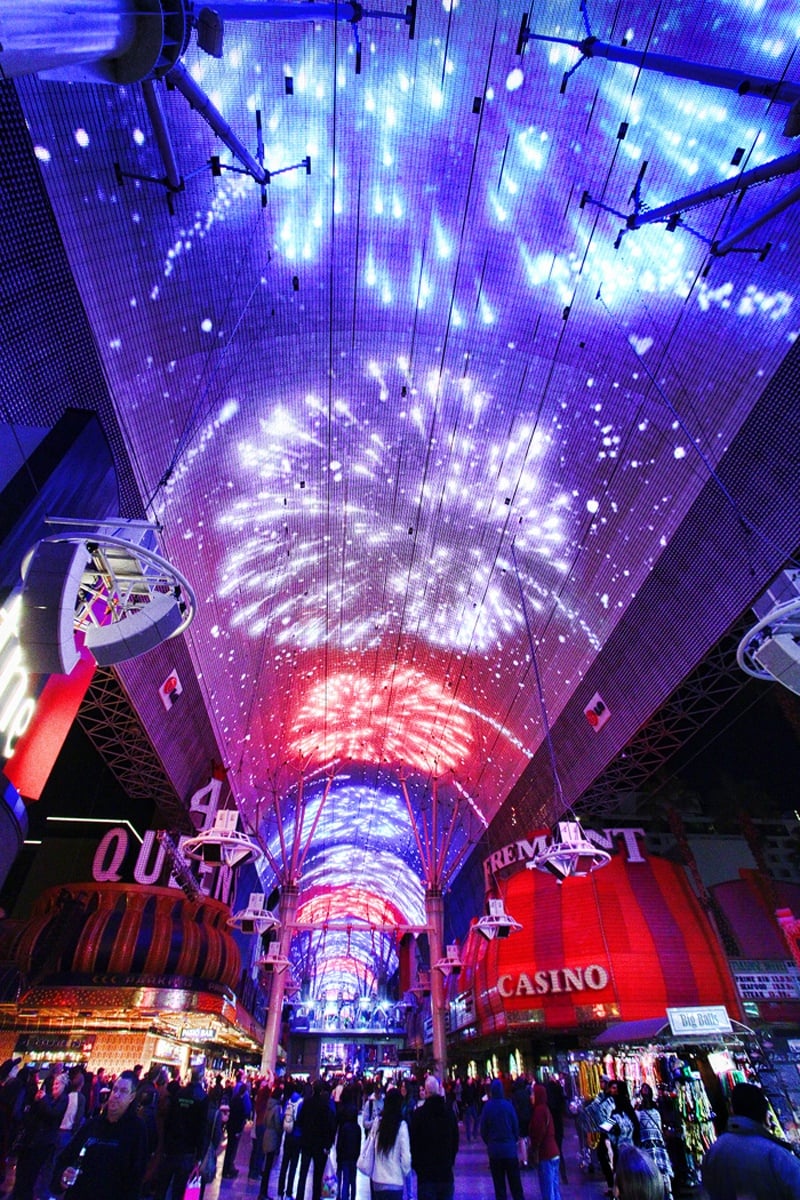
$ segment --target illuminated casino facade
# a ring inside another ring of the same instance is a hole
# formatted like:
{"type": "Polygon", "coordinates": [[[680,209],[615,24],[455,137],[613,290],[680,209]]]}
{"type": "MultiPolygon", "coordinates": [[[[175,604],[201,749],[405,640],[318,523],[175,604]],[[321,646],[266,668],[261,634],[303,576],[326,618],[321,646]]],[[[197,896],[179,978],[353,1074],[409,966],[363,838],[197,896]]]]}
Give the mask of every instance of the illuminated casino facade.
{"type": "Polygon", "coordinates": [[[741,1017],[741,1003],[720,939],[696,897],[681,866],[639,851],[634,858],[618,852],[607,867],[592,876],[558,883],[550,876],[518,867],[503,886],[505,906],[523,926],[521,933],[488,942],[472,929],[465,953],[465,966],[455,986],[460,994],[467,985],[473,988],[475,1024],[480,1037],[511,1031],[518,1035],[584,1031],[584,1035],[613,1021],[631,1022],[665,1013],[667,1008],[724,1004],[734,1018],[741,1017]]]}

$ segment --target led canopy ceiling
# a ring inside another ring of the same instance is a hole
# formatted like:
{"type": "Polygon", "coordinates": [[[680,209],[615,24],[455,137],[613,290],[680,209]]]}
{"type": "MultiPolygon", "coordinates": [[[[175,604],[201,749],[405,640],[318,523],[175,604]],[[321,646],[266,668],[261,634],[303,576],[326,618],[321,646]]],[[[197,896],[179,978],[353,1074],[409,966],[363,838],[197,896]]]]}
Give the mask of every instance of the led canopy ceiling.
{"type": "MultiPolygon", "coordinates": [[[[166,204],[156,139],[143,89],[29,78],[18,81],[33,144],[99,348],[148,518],[162,525],[165,554],[195,586],[198,612],[186,636],[237,804],[278,861],[294,820],[298,775],[312,779],[305,832],[315,829],[299,882],[308,905],[346,885],[350,915],[394,905],[399,923],[424,924],[423,864],[398,781],[406,780],[433,842],[442,839],[430,806],[434,778],[447,802],[490,821],[542,743],[543,733],[511,544],[540,657],[543,693],[554,725],[636,599],[797,334],[798,210],[778,212],[747,253],[710,256],[709,245],[794,186],[791,178],[707,202],[678,225],[644,224],[619,240],[620,220],[646,160],[642,197],[651,208],[790,153],[784,122],[763,99],[649,72],[641,64],[587,60],[560,91],[587,31],[579,5],[537,4],[527,27],[553,40],[520,39],[521,3],[419,0],[413,41],[404,17],[361,23],[361,73],[351,30],[325,19],[264,24],[227,20],[221,60],[188,43],[181,65],[255,155],[260,131],[271,180],[208,166],[231,156],[179,94],[154,81],[184,183],[166,204]],[[315,827],[315,799],[328,779],[328,794],[315,827]],[[281,805],[263,803],[279,777],[281,805]]],[[[586,11],[599,40],[778,78],[793,75],[797,20],[794,5],[695,1],[670,7],[592,0],[586,11]]],[[[345,978],[356,939],[336,934],[337,977],[345,978]]],[[[454,863],[474,834],[466,820],[442,851],[454,863]]]]}

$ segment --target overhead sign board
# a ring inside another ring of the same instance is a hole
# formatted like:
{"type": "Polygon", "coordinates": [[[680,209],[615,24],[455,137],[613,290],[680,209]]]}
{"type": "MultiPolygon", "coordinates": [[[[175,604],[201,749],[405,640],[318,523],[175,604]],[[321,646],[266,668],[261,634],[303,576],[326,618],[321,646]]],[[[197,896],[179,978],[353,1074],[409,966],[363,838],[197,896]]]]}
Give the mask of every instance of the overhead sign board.
{"type": "Polygon", "coordinates": [[[731,960],[731,966],[739,993],[744,1001],[769,1001],[800,1000],[800,971],[791,960],[731,960]]]}
{"type": "Polygon", "coordinates": [[[667,1008],[667,1016],[673,1036],[681,1036],[700,1037],[711,1034],[728,1034],[732,1032],[731,1021],[726,1008],[721,1006],[682,1008],[667,1008]]]}

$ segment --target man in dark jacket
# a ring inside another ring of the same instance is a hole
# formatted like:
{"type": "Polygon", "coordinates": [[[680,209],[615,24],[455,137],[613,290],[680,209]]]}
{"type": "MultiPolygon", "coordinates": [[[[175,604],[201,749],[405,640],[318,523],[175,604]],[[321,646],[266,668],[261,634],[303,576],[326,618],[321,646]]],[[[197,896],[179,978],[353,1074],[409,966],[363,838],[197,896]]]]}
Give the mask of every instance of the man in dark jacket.
{"type": "Polygon", "coordinates": [[[144,1128],[136,1113],[134,1104],[137,1082],[132,1071],[124,1071],[114,1083],[104,1112],[85,1123],[56,1160],[53,1178],[54,1190],[60,1193],[68,1187],[70,1200],[138,1200],[146,1163],[146,1138],[144,1128]]]}
{"type": "Polygon", "coordinates": [[[201,1160],[206,1139],[209,1101],[203,1085],[203,1067],[192,1069],[191,1082],[168,1097],[163,1129],[163,1152],[156,1179],[155,1194],[156,1200],[165,1200],[171,1184],[171,1196],[182,1198],[189,1178],[201,1160]]]}
{"type": "Polygon", "coordinates": [[[487,1146],[490,1166],[496,1200],[506,1200],[506,1179],[513,1200],[524,1200],[520,1173],[517,1144],[520,1133],[517,1117],[511,1102],[505,1099],[501,1080],[495,1078],[490,1085],[490,1098],[484,1105],[479,1127],[480,1134],[487,1146]]]}
{"type": "Polygon", "coordinates": [[[323,1174],[326,1162],[336,1134],[336,1115],[329,1088],[319,1080],[315,1080],[310,1098],[304,1100],[296,1119],[296,1124],[299,1128],[301,1153],[299,1174],[296,1195],[301,1198],[305,1196],[306,1183],[309,1167],[313,1162],[312,1200],[320,1200],[323,1174]]]}
{"type": "Polygon", "coordinates": [[[521,1166],[528,1166],[528,1131],[533,1113],[530,1084],[524,1076],[520,1075],[513,1082],[509,1098],[515,1110],[520,1130],[520,1140],[518,1144],[518,1158],[521,1166]]]}
{"type": "Polygon", "coordinates": [[[796,1200],[800,1195],[800,1164],[788,1146],[772,1135],[767,1128],[768,1102],[764,1091],[752,1084],[736,1083],[731,1094],[732,1115],[725,1132],[708,1150],[702,1165],[703,1184],[711,1200],[736,1200],[739,1196],[754,1200],[796,1200]]]}
{"type": "Polygon", "coordinates": [[[415,1109],[411,1117],[410,1128],[410,1139],[412,1166],[417,1175],[418,1186],[417,1190],[418,1200],[452,1200],[454,1193],[454,1177],[453,1168],[459,1145],[458,1123],[452,1108],[448,1108],[442,1093],[441,1085],[435,1076],[430,1075],[425,1079],[423,1104],[415,1109]]]}
{"type": "Polygon", "coordinates": [[[349,1084],[342,1092],[338,1107],[336,1144],[337,1178],[338,1195],[341,1200],[356,1200],[356,1164],[362,1147],[362,1131],[358,1121],[358,1111],[355,1088],[349,1084]]]}

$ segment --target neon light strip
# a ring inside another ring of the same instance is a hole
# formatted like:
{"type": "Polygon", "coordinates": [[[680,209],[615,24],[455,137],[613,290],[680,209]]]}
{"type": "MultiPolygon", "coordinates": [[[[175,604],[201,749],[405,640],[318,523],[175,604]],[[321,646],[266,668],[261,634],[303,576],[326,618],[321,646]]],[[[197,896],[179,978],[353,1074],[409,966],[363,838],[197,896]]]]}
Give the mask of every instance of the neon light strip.
{"type": "Polygon", "coordinates": [[[109,825],[123,825],[127,827],[140,844],[143,844],[143,838],[128,820],[124,819],[98,818],[49,816],[45,820],[55,822],[65,822],[86,824],[87,823],[97,823],[109,825]]]}

